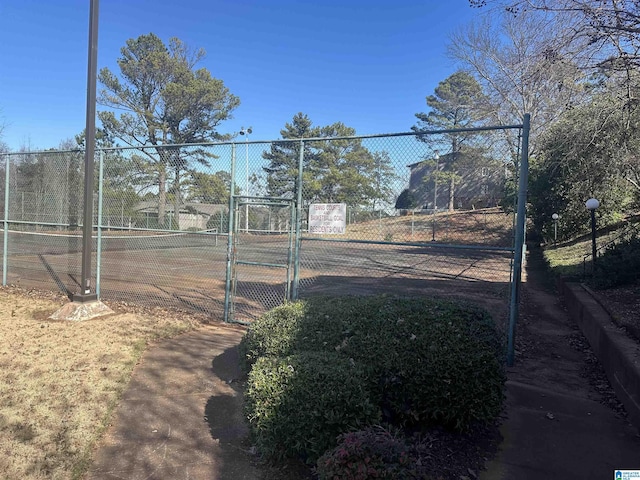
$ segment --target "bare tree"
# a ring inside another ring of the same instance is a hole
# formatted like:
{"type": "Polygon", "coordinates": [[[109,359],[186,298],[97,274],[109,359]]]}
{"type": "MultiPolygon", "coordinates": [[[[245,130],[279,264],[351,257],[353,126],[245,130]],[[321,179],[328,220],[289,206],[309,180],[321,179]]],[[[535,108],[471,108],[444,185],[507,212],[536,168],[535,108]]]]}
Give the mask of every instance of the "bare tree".
{"type": "Polygon", "coordinates": [[[638,103],[640,92],[634,75],[640,65],[640,3],[636,0],[470,0],[470,5],[481,7],[492,4],[496,7],[501,8],[511,16],[519,16],[532,12],[542,12],[554,16],[558,22],[565,26],[558,38],[564,45],[565,50],[580,58],[577,64],[586,71],[604,73],[610,81],[615,80],[626,99],[626,103],[632,105],[638,103]]]}
{"type": "MultiPolygon", "coordinates": [[[[567,109],[580,102],[584,95],[583,74],[558,41],[558,34],[564,27],[560,25],[555,17],[544,12],[527,12],[515,15],[503,11],[500,15],[483,16],[477,21],[451,35],[448,50],[449,55],[458,61],[476,77],[489,99],[491,121],[498,124],[519,124],[526,112],[532,114],[532,150],[536,149],[535,140],[538,134],[554,122],[567,109]]],[[[517,142],[512,139],[511,146],[515,150],[517,142]]]]}

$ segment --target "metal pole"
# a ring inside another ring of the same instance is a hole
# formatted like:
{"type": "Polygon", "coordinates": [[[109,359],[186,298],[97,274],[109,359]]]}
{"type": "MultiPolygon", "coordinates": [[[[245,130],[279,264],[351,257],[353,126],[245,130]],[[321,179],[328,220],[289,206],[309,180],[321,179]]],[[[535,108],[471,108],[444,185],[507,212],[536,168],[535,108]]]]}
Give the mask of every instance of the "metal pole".
{"type": "Polygon", "coordinates": [[[524,248],[525,250],[525,230],[526,208],[528,177],[528,161],[530,118],[530,114],[525,114],[522,129],[522,145],[520,167],[520,172],[518,184],[518,193],[516,226],[514,251],[513,278],[511,284],[511,289],[509,319],[509,326],[507,352],[507,365],[512,366],[514,362],[516,328],[518,317],[518,309],[520,296],[521,278],[524,248]]]}
{"type": "Polygon", "coordinates": [[[435,155],[435,160],[436,160],[434,176],[434,204],[433,206],[434,210],[434,215],[437,211],[437,195],[438,185],[439,163],[439,154],[436,150],[435,155]]]}
{"type": "Polygon", "coordinates": [[[436,242],[435,234],[436,236],[436,225],[435,212],[432,217],[432,241],[436,242]]]}
{"type": "MultiPolygon", "coordinates": [[[[4,220],[3,224],[4,228],[3,237],[3,270],[2,285],[6,287],[7,283],[8,257],[8,239],[9,201],[10,197],[9,193],[10,177],[10,156],[6,154],[5,169],[5,194],[4,199],[5,203],[4,208],[4,220]]],[[[22,197],[24,200],[24,195],[22,197]]]]}
{"type": "MultiPolygon", "coordinates": [[[[295,240],[293,235],[291,229],[289,229],[289,238],[287,256],[287,265],[286,269],[287,273],[286,278],[285,295],[285,299],[287,302],[291,300],[291,285],[292,281],[291,276],[291,266],[294,252],[295,244],[294,245],[295,240]]],[[[294,205],[290,205],[290,221],[293,226],[295,220],[296,212],[294,208],[294,205]]]]}
{"type": "Polygon", "coordinates": [[[414,216],[415,211],[412,211],[411,214],[411,238],[413,241],[414,235],[414,216]]]}
{"type": "Polygon", "coordinates": [[[100,296],[101,262],[102,248],[102,224],[103,202],[103,185],[104,163],[104,152],[100,150],[99,157],[99,171],[98,194],[98,205],[97,228],[97,237],[96,260],[96,295],[98,299],[100,296]]]}
{"type": "Polygon", "coordinates": [[[294,270],[294,274],[292,294],[292,299],[297,301],[299,292],[299,274],[300,252],[301,237],[302,205],[303,172],[304,152],[304,140],[300,140],[300,148],[298,166],[297,194],[295,226],[295,235],[294,270]]]}
{"type": "Polygon", "coordinates": [[[596,226],[595,209],[590,209],[591,220],[592,254],[592,260],[593,272],[595,275],[596,257],[596,226]]]}
{"type": "Polygon", "coordinates": [[[230,311],[231,307],[231,290],[232,262],[234,254],[233,237],[234,213],[235,171],[236,153],[236,145],[232,143],[231,162],[230,174],[231,176],[229,199],[228,233],[227,250],[226,279],[224,313],[224,322],[229,322],[233,321],[233,316],[230,311]]]}
{"type": "Polygon", "coordinates": [[[97,294],[91,294],[91,266],[92,244],[93,216],[94,155],[95,147],[96,88],[97,74],[98,24],[99,0],[91,0],[90,13],[87,90],[86,138],[84,185],[84,212],[81,280],[81,292],[73,295],[73,301],[82,303],[97,300],[97,294]]]}
{"type": "MultiPolygon", "coordinates": [[[[246,165],[245,178],[245,195],[249,197],[249,172],[248,149],[248,142],[249,132],[250,128],[246,131],[245,144],[246,147],[245,152],[245,161],[246,165]]],[[[245,233],[248,233],[249,227],[249,206],[247,202],[245,205],[245,233]]]]}

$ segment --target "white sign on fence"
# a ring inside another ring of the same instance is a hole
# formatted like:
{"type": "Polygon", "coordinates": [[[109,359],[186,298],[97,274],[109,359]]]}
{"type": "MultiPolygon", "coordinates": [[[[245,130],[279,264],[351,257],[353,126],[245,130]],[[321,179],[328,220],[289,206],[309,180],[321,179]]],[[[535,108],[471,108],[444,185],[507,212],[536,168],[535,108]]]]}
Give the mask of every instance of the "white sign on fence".
{"type": "Polygon", "coordinates": [[[308,231],[312,234],[344,234],[346,226],[346,212],[347,214],[346,204],[342,203],[337,204],[333,203],[329,204],[311,204],[309,208],[308,231]]]}

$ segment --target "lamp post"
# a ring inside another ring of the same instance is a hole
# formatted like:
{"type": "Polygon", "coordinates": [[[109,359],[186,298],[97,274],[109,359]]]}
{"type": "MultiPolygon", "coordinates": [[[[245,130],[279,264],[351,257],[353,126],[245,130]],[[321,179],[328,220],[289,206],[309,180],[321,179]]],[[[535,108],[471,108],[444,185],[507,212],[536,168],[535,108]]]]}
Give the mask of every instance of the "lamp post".
{"type": "Polygon", "coordinates": [[[96,93],[98,38],[99,0],[91,0],[90,9],[88,64],[86,124],[86,146],[84,160],[84,186],[82,252],[81,279],[80,292],[73,295],[73,302],[83,303],[97,300],[97,293],[91,291],[92,236],[93,226],[93,183],[95,143],[96,93]]]}
{"type": "MultiPolygon", "coordinates": [[[[248,196],[249,194],[249,173],[248,150],[248,144],[249,136],[252,132],[252,128],[250,127],[245,130],[243,126],[242,128],[241,126],[240,135],[246,135],[245,140],[245,158],[246,162],[245,179],[245,195],[248,196]]],[[[245,232],[248,233],[249,226],[248,215],[249,210],[248,207],[248,198],[245,204],[245,232]]]]}
{"type": "Polygon", "coordinates": [[[553,213],[552,216],[552,218],[554,222],[554,245],[556,244],[557,240],[557,221],[558,223],[559,216],[557,213],[553,213]]]}
{"type": "Polygon", "coordinates": [[[595,210],[599,207],[600,203],[596,198],[590,198],[585,204],[587,209],[590,211],[591,221],[591,226],[592,248],[592,259],[594,270],[595,272],[596,256],[596,227],[595,210]]]}

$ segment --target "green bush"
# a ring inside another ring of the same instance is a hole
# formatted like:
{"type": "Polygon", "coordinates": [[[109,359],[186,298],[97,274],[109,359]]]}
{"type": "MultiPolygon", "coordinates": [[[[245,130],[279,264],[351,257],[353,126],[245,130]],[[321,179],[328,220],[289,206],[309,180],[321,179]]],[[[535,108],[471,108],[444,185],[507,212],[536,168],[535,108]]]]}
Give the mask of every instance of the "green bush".
{"type": "MultiPolygon", "coordinates": [[[[440,425],[461,431],[468,429],[476,423],[489,423],[496,418],[502,407],[505,376],[502,365],[504,351],[492,320],[486,312],[476,307],[453,301],[380,295],[368,297],[317,297],[273,310],[252,325],[242,343],[243,358],[249,366],[259,358],[250,375],[249,397],[255,399],[265,391],[265,402],[270,398],[289,398],[294,390],[297,402],[300,386],[288,391],[290,378],[280,358],[288,356],[299,363],[313,358],[313,375],[302,366],[296,370],[304,372],[304,382],[319,382],[308,389],[334,398],[345,387],[349,396],[354,388],[380,410],[384,421],[399,426],[440,425]],[[339,372],[343,368],[356,374],[347,376],[357,383],[343,387],[339,372]],[[331,384],[327,384],[320,373],[329,366],[331,384]]],[[[278,417],[277,430],[267,433],[274,426],[266,420],[274,418],[273,408],[265,413],[254,412],[263,408],[252,399],[253,405],[248,410],[257,437],[274,439],[260,442],[271,452],[277,451],[271,445],[287,430],[293,435],[301,430],[295,415],[278,417]]],[[[323,452],[316,448],[307,456],[303,440],[295,440],[302,443],[294,448],[287,447],[288,452],[311,457],[323,452]]],[[[353,426],[353,418],[347,414],[338,423],[353,426]]],[[[325,438],[331,438],[348,430],[331,430],[325,438]]],[[[311,411],[309,401],[300,403],[305,412],[311,411]]],[[[357,421],[366,426],[366,415],[357,421]]],[[[328,400],[323,397],[318,400],[318,406],[328,400]]],[[[320,422],[317,428],[325,428],[325,422],[320,422]]],[[[313,414],[322,415],[323,407],[313,414]]]]}
{"type": "Polygon", "coordinates": [[[272,327],[272,316],[267,319],[270,330],[257,326],[262,335],[270,337],[271,342],[259,335],[262,355],[286,355],[303,351],[324,351],[353,359],[363,366],[373,401],[381,405],[386,420],[399,424],[432,423],[463,430],[475,422],[489,422],[499,414],[502,405],[504,377],[501,365],[504,352],[490,316],[479,308],[451,301],[418,299],[382,295],[367,297],[314,298],[304,302],[291,318],[282,319],[278,329],[272,327]]]}
{"type": "Polygon", "coordinates": [[[372,297],[370,308],[363,308],[368,314],[356,320],[353,328],[341,343],[340,353],[365,365],[371,387],[387,421],[400,425],[433,424],[464,430],[476,422],[488,423],[497,417],[502,407],[504,378],[502,366],[503,351],[492,321],[487,313],[477,308],[449,301],[372,297]]]}
{"type": "Polygon", "coordinates": [[[592,280],[593,286],[600,289],[613,288],[634,283],[640,278],[640,238],[635,236],[616,244],[612,245],[606,249],[602,256],[598,257],[596,265],[595,274],[592,280]]]}
{"type": "Polygon", "coordinates": [[[245,411],[253,438],[259,450],[269,458],[298,457],[309,462],[315,462],[322,453],[335,446],[338,435],[379,421],[380,415],[378,407],[371,402],[361,368],[352,361],[326,353],[307,352],[281,358],[269,356],[258,358],[249,374],[245,396],[245,411]]]}
{"type": "Polygon", "coordinates": [[[299,322],[306,312],[306,304],[301,302],[283,304],[262,315],[259,320],[253,323],[241,341],[239,348],[242,369],[248,373],[255,361],[262,356],[287,356],[294,352],[293,346],[299,326],[299,322]]]}

